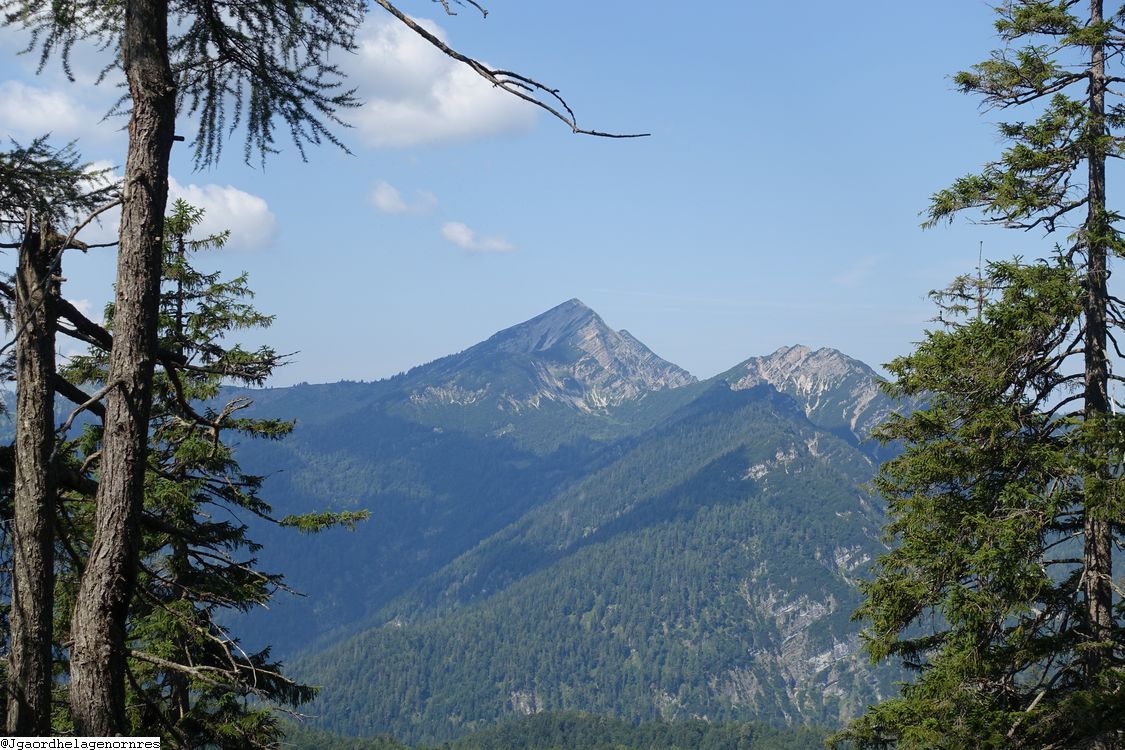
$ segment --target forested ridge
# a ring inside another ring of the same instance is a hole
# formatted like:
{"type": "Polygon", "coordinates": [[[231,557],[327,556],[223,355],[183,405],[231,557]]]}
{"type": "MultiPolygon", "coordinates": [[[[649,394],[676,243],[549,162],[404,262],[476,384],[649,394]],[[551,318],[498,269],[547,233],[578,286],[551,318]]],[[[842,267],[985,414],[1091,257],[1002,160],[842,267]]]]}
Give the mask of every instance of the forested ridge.
{"type": "Polygon", "coordinates": [[[291,726],[287,739],[296,750],[725,750],[806,750],[821,746],[828,732],[817,727],[777,728],[760,722],[727,723],[693,720],[672,722],[652,721],[633,723],[606,716],[560,713],[545,713],[504,722],[494,727],[475,732],[459,740],[435,745],[408,746],[389,738],[345,738],[299,726],[291,726]]]}
{"type": "Polygon", "coordinates": [[[351,735],[386,732],[408,741],[439,741],[525,710],[609,712],[636,720],[662,718],[757,719],[835,724],[890,687],[891,672],[871,673],[863,664],[850,614],[858,600],[853,584],[863,564],[877,553],[880,516],[858,486],[871,474],[871,461],[850,442],[817,429],[793,400],[765,384],[737,391],[716,380],[658,425],[616,447],[610,460],[428,578],[373,619],[378,626],[297,662],[296,672],[324,686],[314,708],[318,725],[351,735]]]}

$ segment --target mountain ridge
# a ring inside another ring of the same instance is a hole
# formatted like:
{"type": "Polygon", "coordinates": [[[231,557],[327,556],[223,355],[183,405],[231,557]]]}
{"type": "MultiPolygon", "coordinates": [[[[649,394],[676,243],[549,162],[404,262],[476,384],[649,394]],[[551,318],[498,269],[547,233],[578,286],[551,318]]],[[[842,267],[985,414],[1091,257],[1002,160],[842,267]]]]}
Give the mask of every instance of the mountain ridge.
{"type": "Polygon", "coordinates": [[[323,711],[353,717],[326,720],[325,726],[344,732],[395,731],[405,738],[447,739],[498,718],[534,710],[608,711],[634,719],[706,715],[722,719],[762,715],[779,722],[840,721],[887,688],[886,675],[868,670],[859,654],[858,627],[849,621],[859,569],[881,551],[880,510],[862,488],[875,471],[875,455],[864,442],[876,417],[890,408],[871,368],[835,350],[787,346],[703,381],[657,356],[626,330],[613,331],[596,313],[575,298],[459,352],[374,383],[342,383],[249,393],[260,416],[299,418],[288,440],[259,447],[244,465],[269,477],[264,492],[279,513],[369,508],[373,519],[356,530],[276,545],[270,529],[262,530],[262,561],[310,597],[282,602],[251,629],[284,656],[298,656],[302,677],[325,686],[323,711]],[[368,713],[386,721],[357,720],[368,713]]]}
{"type": "Polygon", "coordinates": [[[646,392],[681,387],[698,381],[684,369],[661,358],[629,333],[611,329],[601,317],[575,297],[526,321],[500,331],[474,346],[409,371],[402,382],[411,388],[411,399],[418,404],[471,404],[486,400],[502,410],[517,411],[539,408],[543,400],[559,403],[590,413],[603,413],[609,408],[646,392]],[[466,369],[484,368],[493,381],[466,369]]]}
{"type": "Polygon", "coordinates": [[[428,588],[385,610],[382,622],[300,662],[302,674],[325,685],[319,710],[334,717],[322,726],[343,733],[391,732],[412,740],[440,741],[505,716],[557,710],[609,712],[630,718],[766,718],[775,723],[841,721],[890,688],[886,675],[867,666],[850,613],[858,603],[856,572],[880,551],[879,514],[858,487],[870,477],[871,464],[852,444],[814,426],[794,399],[765,384],[736,391],[716,380],[696,399],[649,432],[624,446],[620,455],[566,487],[432,576],[428,588]]]}
{"type": "Polygon", "coordinates": [[[782,347],[768,355],[749,358],[716,377],[726,380],[735,390],[765,383],[794,398],[813,422],[839,435],[848,436],[859,444],[869,441],[876,426],[887,418],[899,405],[881,389],[881,378],[870,366],[833,348],[825,347],[815,350],[800,344],[782,347]]]}

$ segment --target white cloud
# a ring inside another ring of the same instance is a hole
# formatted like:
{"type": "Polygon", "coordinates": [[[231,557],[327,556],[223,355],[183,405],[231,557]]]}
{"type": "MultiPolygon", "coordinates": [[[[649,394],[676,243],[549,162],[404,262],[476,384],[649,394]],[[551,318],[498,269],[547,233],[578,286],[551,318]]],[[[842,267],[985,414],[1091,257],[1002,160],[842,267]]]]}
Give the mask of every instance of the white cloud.
{"type": "Polygon", "coordinates": [[[431,191],[417,191],[416,198],[413,202],[407,202],[397,188],[385,181],[380,181],[376,185],[370,196],[371,203],[382,212],[392,214],[420,214],[427,213],[435,208],[438,202],[436,197],[431,191]]]}
{"type": "MultiPolygon", "coordinates": [[[[204,212],[203,219],[194,231],[197,236],[205,236],[230,230],[230,239],[226,247],[237,250],[257,250],[267,247],[276,235],[277,219],[264,199],[229,185],[223,186],[212,183],[203,185],[183,184],[174,178],[169,178],[168,209],[178,197],[204,212]]],[[[82,231],[79,238],[90,244],[113,242],[118,238],[120,223],[120,208],[115,208],[102,214],[82,231]]],[[[111,170],[104,179],[121,179],[120,173],[113,170],[113,163],[98,161],[90,164],[87,171],[111,170]]]]}
{"type": "Polygon", "coordinates": [[[66,136],[73,136],[97,124],[101,119],[101,115],[94,115],[65,91],[40,88],[27,85],[18,81],[10,80],[0,83],[0,98],[5,104],[0,110],[0,129],[24,138],[33,138],[49,133],[66,136]]]}
{"type": "MultiPolygon", "coordinates": [[[[529,129],[535,124],[536,112],[532,106],[494,87],[466,66],[447,57],[396,19],[370,17],[360,34],[357,54],[349,64],[349,81],[356,85],[358,95],[366,104],[349,117],[364,140],[373,147],[403,147],[470,139],[529,129]]],[[[420,19],[419,23],[444,41],[444,31],[434,23],[420,19]]]]}
{"type": "Polygon", "coordinates": [[[472,229],[462,222],[448,222],[443,225],[441,232],[445,239],[467,251],[489,253],[505,253],[515,251],[517,247],[502,237],[496,236],[478,237],[472,229]]]}
{"type": "Polygon", "coordinates": [[[169,179],[169,206],[176,198],[181,198],[193,206],[204,210],[203,219],[195,231],[198,235],[216,234],[229,229],[231,234],[228,246],[233,249],[257,250],[268,246],[276,234],[277,220],[264,199],[231,186],[182,184],[174,178],[169,179]]]}
{"type": "Polygon", "coordinates": [[[370,197],[372,203],[382,212],[395,214],[406,213],[409,207],[402,198],[400,193],[395,187],[384,181],[380,181],[374,189],[370,197]]]}

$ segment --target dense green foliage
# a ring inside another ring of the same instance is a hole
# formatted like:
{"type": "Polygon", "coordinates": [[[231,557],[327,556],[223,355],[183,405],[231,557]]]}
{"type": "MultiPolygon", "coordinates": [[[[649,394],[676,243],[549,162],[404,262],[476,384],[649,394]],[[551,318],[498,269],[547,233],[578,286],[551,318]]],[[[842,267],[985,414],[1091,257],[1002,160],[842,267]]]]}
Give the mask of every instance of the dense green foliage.
{"type": "Polygon", "coordinates": [[[270,476],[268,490],[280,509],[294,513],[321,506],[341,511],[369,508],[373,521],[358,528],[354,536],[334,530],[310,539],[297,550],[281,546],[282,530],[266,527],[254,532],[264,545],[262,561],[274,567],[283,565],[294,588],[317,593],[315,598],[287,598],[267,613],[252,615],[249,627],[262,640],[290,653],[340,629],[364,623],[403,591],[510,523],[583,472],[595,458],[596,444],[581,440],[544,455],[520,448],[514,441],[417,422],[394,416],[384,402],[365,403],[364,398],[381,389],[381,384],[338,384],[327,386],[297,386],[280,399],[268,392],[256,395],[255,414],[292,413],[299,425],[293,437],[281,444],[242,447],[239,455],[244,464],[264,474],[283,466],[286,471],[270,476]],[[356,410],[335,418],[320,407],[337,392],[358,401],[356,410]],[[338,563],[330,573],[320,562],[329,557],[338,563]]]}
{"type": "Polygon", "coordinates": [[[880,437],[903,442],[906,452],[883,466],[876,484],[889,504],[888,542],[897,546],[878,560],[875,580],[864,586],[869,651],[876,660],[895,659],[917,672],[900,696],[874,707],[838,737],[872,748],[1112,748],[1125,739],[1125,610],[1112,577],[1125,534],[1121,457],[1125,449],[1125,425],[1111,398],[1112,362],[1107,350],[1124,321],[1120,301],[1108,290],[1108,260],[1125,249],[1117,224],[1121,217],[1106,207],[1106,160],[1122,153],[1122,105],[1106,104],[1123,51],[1125,7],[1105,17],[1101,0],[1080,3],[1013,0],[999,4],[996,28],[1004,47],[955,79],[960,88],[999,108],[1030,107],[1033,121],[1001,123],[1000,132],[1009,145],[1000,159],[933,196],[931,224],[967,209],[978,209],[987,221],[1011,227],[1073,230],[1048,258],[1032,263],[998,262],[936,294],[940,323],[912,353],[888,365],[898,394],[929,394],[929,408],[888,421],[880,437]]]}
{"type": "Polygon", "coordinates": [[[340,736],[312,728],[303,723],[290,723],[286,728],[284,747],[296,750],[412,750],[408,746],[388,737],[371,737],[357,738],[340,736]]]}
{"type": "Polygon", "coordinates": [[[717,720],[758,718],[784,724],[789,718],[835,724],[890,688],[887,674],[876,676],[863,667],[849,615],[858,602],[853,582],[863,562],[877,554],[879,517],[856,487],[870,476],[870,461],[847,442],[813,427],[791,399],[766,386],[735,392],[719,381],[652,430],[619,446],[613,461],[567,488],[438,573],[381,613],[379,621],[388,623],[300,662],[297,673],[324,688],[312,711],[322,717],[317,725],[348,734],[390,733],[408,741],[440,741],[524,710],[579,710],[641,719],[707,717],[717,720]]]}
{"type": "Polygon", "coordinates": [[[715,723],[698,720],[669,722],[655,721],[635,724],[610,717],[597,717],[575,714],[541,714],[509,722],[476,733],[448,745],[449,750],[762,750],[803,750],[820,746],[826,734],[824,730],[813,727],[777,728],[760,723],[715,723]]]}
{"type": "MultiPolygon", "coordinates": [[[[569,713],[545,713],[518,718],[471,734],[459,740],[436,747],[431,750],[806,750],[820,746],[827,734],[825,730],[813,727],[776,728],[762,723],[715,723],[698,720],[669,722],[657,721],[634,723],[609,717],[569,713]]],[[[302,727],[291,727],[286,739],[297,750],[409,750],[406,746],[389,739],[377,738],[345,738],[302,727]]],[[[420,745],[414,750],[427,750],[420,745]]]]}
{"type": "MultiPolygon", "coordinates": [[[[161,365],[156,375],[138,577],[127,621],[129,717],[132,734],[161,734],[170,747],[270,747],[281,735],[274,706],[294,707],[308,701],[315,691],[284,676],[268,648],[250,650],[220,620],[223,613],[265,605],[283,585],[281,576],[261,571],[253,557],[257,549],[240,517],[271,518],[271,507],[258,495],[263,478],[240,470],[229,438],[275,440],[291,431],[291,422],[244,417],[245,400],[215,402],[224,382],[260,383],[278,363],[278,355],[267,346],[250,352],[227,340],[238,330],[266,326],[272,320],[253,309],[244,275],[229,280],[196,271],[190,255],[223,242],[226,236],[190,240],[190,232],[202,217],[201,212],[179,201],[165,223],[167,234],[161,302],[161,365]]],[[[89,555],[103,426],[100,420],[86,419],[77,438],[62,441],[57,452],[59,483],[55,601],[57,674],[54,731],[71,731],[70,718],[65,709],[69,665],[65,648],[79,577],[89,555]]],[[[107,343],[111,333],[68,306],[66,333],[91,345],[88,354],[72,357],[61,373],[72,382],[95,387],[106,378],[107,343]]],[[[288,523],[307,528],[354,522],[361,516],[333,514],[288,519],[288,523]]],[[[76,411],[59,430],[60,438],[78,415],[76,411]]]]}
{"type": "MultiPolygon", "coordinates": [[[[1054,391],[1071,376],[1043,364],[1064,345],[1080,307],[1073,269],[1061,259],[1055,264],[994,264],[987,278],[988,294],[978,314],[929,335],[914,353],[890,364],[897,388],[909,393],[931,393],[930,407],[888,422],[881,436],[908,442],[906,453],[884,465],[876,484],[889,501],[889,533],[901,544],[879,559],[876,579],[863,587],[867,599],[859,614],[869,620],[870,649],[876,658],[899,657],[920,672],[899,698],[875,706],[847,735],[875,746],[894,736],[903,747],[939,747],[1036,745],[1042,736],[1089,734],[1119,710],[1114,701],[1096,710],[1081,673],[1082,618],[1073,598],[1082,574],[1080,547],[1074,540],[1081,527],[1081,458],[1087,434],[1070,420],[1055,418],[1054,391]]],[[[954,307],[977,301],[975,286],[960,284],[951,293],[954,307]]]]}

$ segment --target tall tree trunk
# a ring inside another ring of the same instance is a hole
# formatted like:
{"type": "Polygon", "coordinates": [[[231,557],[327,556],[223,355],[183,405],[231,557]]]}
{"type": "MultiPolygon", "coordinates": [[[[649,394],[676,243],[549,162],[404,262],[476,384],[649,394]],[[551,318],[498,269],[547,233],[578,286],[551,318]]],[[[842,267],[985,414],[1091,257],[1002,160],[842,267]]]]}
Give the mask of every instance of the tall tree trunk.
{"type": "MultiPolygon", "coordinates": [[[[1107,258],[1110,241],[1110,229],[1106,206],[1105,94],[1107,83],[1105,69],[1105,46],[1099,43],[1092,48],[1089,78],[1088,169],[1088,216],[1084,230],[1087,255],[1085,314],[1085,366],[1084,419],[1098,430],[1109,414],[1107,340],[1107,258]]],[[[1084,557],[1083,584],[1090,639],[1100,643],[1110,644],[1114,623],[1112,609],[1112,532],[1107,516],[1107,489],[1111,479],[1110,458],[1100,447],[1103,440],[1094,439],[1094,466],[1085,483],[1087,490],[1084,523],[1084,557]]],[[[1085,652],[1084,672],[1087,684],[1092,685],[1099,677],[1111,655],[1112,646],[1097,646],[1085,652]]],[[[1090,24],[1098,27],[1103,21],[1102,0],[1091,0],[1090,24]]],[[[1094,747],[1101,748],[1110,746],[1099,740],[1094,747]]]]}
{"type": "Polygon", "coordinates": [[[55,370],[55,284],[52,277],[48,227],[39,227],[40,231],[28,231],[20,245],[16,281],[16,424],[12,594],[10,616],[11,641],[9,658],[7,732],[16,735],[50,735],[51,729],[52,645],[54,576],[53,529],[55,510],[55,489],[50,464],[54,438],[53,391],[51,383],[55,370]]]}
{"type": "Polygon", "coordinates": [[[132,101],[116,283],[113,347],[110,353],[108,383],[117,385],[107,397],[93,542],[76,601],[72,629],[70,701],[77,734],[109,737],[125,732],[125,624],[136,573],[152,385],[158,319],[163,220],[167,196],[168,161],[174,134],[175,88],[168,57],[167,0],[127,0],[122,45],[123,62],[132,101]]]}

